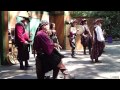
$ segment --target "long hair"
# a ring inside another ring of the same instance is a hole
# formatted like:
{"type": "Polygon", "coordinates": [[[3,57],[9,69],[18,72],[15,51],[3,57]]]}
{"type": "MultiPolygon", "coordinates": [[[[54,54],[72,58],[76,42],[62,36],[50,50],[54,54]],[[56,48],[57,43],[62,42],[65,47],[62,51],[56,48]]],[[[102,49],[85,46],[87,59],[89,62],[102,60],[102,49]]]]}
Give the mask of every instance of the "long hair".
{"type": "Polygon", "coordinates": [[[36,53],[35,46],[35,38],[38,32],[38,31],[42,30],[42,27],[40,23],[35,33],[35,35],[33,41],[33,46],[34,56],[35,58],[35,51],[36,53]]]}
{"type": "Polygon", "coordinates": [[[50,29],[53,29],[53,27],[55,24],[56,23],[51,23],[50,25],[50,29]]]}
{"type": "Polygon", "coordinates": [[[34,39],[35,37],[36,36],[38,31],[42,30],[42,27],[40,23],[35,33],[34,39]]]}

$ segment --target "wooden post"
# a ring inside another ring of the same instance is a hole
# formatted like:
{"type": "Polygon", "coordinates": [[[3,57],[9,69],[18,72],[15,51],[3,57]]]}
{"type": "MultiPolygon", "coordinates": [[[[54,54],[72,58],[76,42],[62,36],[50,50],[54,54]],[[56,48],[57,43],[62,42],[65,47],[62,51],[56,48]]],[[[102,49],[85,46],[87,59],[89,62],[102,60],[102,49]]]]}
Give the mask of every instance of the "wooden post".
{"type": "MultiPolygon", "coordinates": [[[[67,50],[69,48],[70,49],[71,48],[69,44],[69,40],[67,36],[69,31],[70,30],[68,30],[70,25],[68,25],[64,24],[64,39],[65,43],[64,41],[65,50],[67,50]]],[[[70,11],[64,11],[64,23],[67,22],[69,22],[71,20],[70,11]]]]}
{"type": "Polygon", "coordinates": [[[50,20],[48,21],[55,23],[56,27],[55,29],[56,29],[58,39],[60,44],[63,48],[64,49],[65,49],[64,44],[64,11],[55,11],[51,13],[50,14],[50,20]]]}
{"type": "Polygon", "coordinates": [[[7,53],[9,52],[8,43],[8,11],[0,11],[0,64],[2,65],[7,64],[7,53]]]}

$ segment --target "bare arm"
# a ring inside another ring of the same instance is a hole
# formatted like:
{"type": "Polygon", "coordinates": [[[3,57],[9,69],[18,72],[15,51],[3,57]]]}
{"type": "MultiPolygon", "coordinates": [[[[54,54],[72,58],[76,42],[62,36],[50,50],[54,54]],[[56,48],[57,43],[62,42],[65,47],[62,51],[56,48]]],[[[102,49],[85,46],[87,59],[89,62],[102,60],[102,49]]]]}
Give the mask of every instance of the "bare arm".
{"type": "Polygon", "coordinates": [[[88,32],[88,33],[90,36],[91,38],[92,36],[92,35],[88,26],[85,27],[88,32]]]}

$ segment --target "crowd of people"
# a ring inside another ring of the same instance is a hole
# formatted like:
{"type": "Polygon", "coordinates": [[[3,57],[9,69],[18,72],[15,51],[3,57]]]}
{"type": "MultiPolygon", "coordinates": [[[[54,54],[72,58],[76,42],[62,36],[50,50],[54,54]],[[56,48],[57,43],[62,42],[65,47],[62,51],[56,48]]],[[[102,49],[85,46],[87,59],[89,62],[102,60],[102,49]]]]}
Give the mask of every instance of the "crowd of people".
{"type": "MultiPolygon", "coordinates": [[[[35,59],[36,63],[36,70],[37,78],[40,79],[44,79],[47,72],[53,70],[53,74],[52,79],[57,79],[57,78],[59,71],[61,71],[64,77],[64,79],[70,79],[70,75],[62,61],[64,57],[65,56],[60,53],[60,49],[62,49],[62,48],[59,43],[56,32],[55,27],[55,23],[50,23],[45,20],[42,20],[39,25],[36,31],[33,43],[33,47],[34,53],[35,54],[37,55],[35,59]]],[[[84,31],[81,35],[80,33],[81,39],[81,44],[83,45],[84,53],[82,53],[86,55],[86,47],[88,47],[91,60],[94,63],[100,62],[98,59],[101,55],[105,46],[104,40],[105,41],[103,34],[102,27],[101,29],[103,20],[101,19],[96,19],[94,23],[94,34],[92,35],[87,24],[87,19],[82,19],[80,22],[84,31]],[[95,62],[94,60],[95,58],[95,62]]],[[[29,46],[32,41],[30,40],[28,32],[27,32],[25,27],[30,21],[28,17],[23,17],[23,18],[20,23],[16,23],[15,28],[15,43],[18,50],[18,57],[17,57],[20,64],[20,69],[24,70],[30,67],[31,67],[28,62],[29,58],[29,46]],[[25,65],[23,65],[23,61],[25,61],[25,65]]],[[[68,36],[71,48],[71,55],[73,59],[75,57],[76,39],[77,32],[80,30],[76,28],[77,23],[78,24],[77,20],[73,19],[70,23],[71,26],[69,31],[70,31],[68,36]]]]}
{"type": "MultiPolygon", "coordinates": [[[[79,25],[83,26],[82,27],[83,32],[80,34],[80,39],[82,40],[80,40],[83,47],[84,53],[82,54],[86,55],[86,49],[88,46],[89,53],[92,63],[102,62],[98,60],[98,56],[99,58],[104,51],[105,43],[104,33],[102,29],[102,27],[103,19],[99,18],[95,20],[93,26],[94,26],[93,35],[92,35],[87,23],[88,20],[87,19],[83,19],[81,20],[79,25]],[[95,62],[94,60],[95,58],[95,62]]],[[[78,21],[75,19],[73,19],[70,23],[71,26],[69,31],[70,31],[68,36],[70,45],[71,47],[71,56],[74,57],[75,57],[76,40],[77,31],[79,31],[79,29],[75,26],[78,25],[78,21]]]]}

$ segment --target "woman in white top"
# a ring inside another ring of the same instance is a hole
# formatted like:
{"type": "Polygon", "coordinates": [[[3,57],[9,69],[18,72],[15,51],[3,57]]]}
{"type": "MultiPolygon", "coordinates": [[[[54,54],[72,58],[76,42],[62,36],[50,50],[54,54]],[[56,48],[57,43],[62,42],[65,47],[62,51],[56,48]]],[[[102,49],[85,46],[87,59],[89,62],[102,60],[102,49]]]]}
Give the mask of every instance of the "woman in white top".
{"type": "Polygon", "coordinates": [[[73,20],[72,19],[70,23],[71,25],[69,35],[68,35],[71,48],[72,48],[71,51],[72,52],[71,56],[74,57],[75,57],[75,53],[76,41],[77,30],[76,27],[77,21],[78,20],[74,19],[73,20]]]}
{"type": "Polygon", "coordinates": [[[98,56],[99,58],[102,54],[105,46],[104,40],[105,41],[102,29],[101,26],[102,28],[102,24],[101,24],[103,20],[104,19],[96,19],[95,22],[95,27],[93,37],[93,44],[92,51],[90,56],[92,60],[92,62],[94,62],[93,59],[95,59],[96,64],[98,62],[102,62],[98,60],[98,56]]]}

